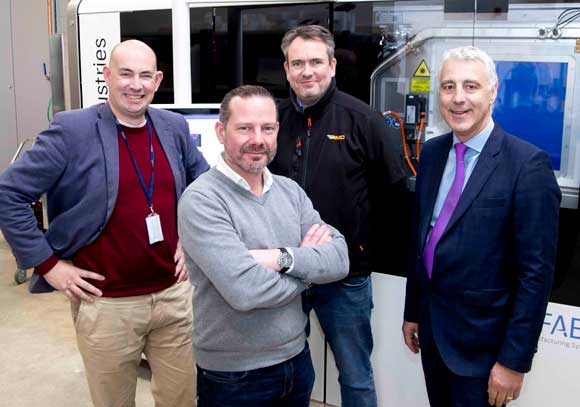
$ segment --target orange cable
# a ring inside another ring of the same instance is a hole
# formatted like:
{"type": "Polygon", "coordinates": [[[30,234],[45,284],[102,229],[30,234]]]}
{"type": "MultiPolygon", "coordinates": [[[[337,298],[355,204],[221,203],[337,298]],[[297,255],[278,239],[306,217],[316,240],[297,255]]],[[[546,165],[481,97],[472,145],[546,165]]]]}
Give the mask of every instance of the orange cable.
{"type": "Polygon", "coordinates": [[[412,173],[415,177],[417,174],[416,170],[415,168],[410,160],[406,141],[405,137],[404,126],[401,118],[396,112],[392,111],[388,111],[383,114],[384,115],[390,115],[394,117],[398,122],[399,123],[402,140],[403,149],[406,162],[412,173]]]}
{"type": "Polygon", "coordinates": [[[51,0],[47,0],[47,12],[48,22],[47,20],[48,26],[48,33],[49,35],[53,34],[52,23],[52,4],[51,0]]]}
{"type": "Polygon", "coordinates": [[[425,122],[425,112],[421,112],[421,116],[418,133],[416,140],[416,159],[419,160],[420,156],[420,144],[421,134],[422,134],[425,122]]]}

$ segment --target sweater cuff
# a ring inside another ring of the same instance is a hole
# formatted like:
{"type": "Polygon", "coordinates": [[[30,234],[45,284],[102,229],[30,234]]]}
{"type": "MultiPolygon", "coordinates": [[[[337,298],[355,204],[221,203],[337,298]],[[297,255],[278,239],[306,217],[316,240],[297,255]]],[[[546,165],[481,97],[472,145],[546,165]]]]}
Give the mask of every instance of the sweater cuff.
{"type": "Polygon", "coordinates": [[[40,275],[44,275],[50,271],[57,263],[60,259],[53,254],[47,259],[35,267],[34,272],[40,275]]]}

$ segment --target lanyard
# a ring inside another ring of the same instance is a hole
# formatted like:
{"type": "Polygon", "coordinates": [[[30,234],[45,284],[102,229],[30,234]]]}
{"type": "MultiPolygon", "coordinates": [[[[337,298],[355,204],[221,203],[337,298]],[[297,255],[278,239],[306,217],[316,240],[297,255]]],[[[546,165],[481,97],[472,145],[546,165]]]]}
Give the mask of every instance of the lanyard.
{"type": "Polygon", "coordinates": [[[147,188],[144,180],[135,158],[132,152],[126,135],[122,127],[116,119],[115,121],[116,125],[127,148],[135,169],[144,193],[147,199],[148,205],[152,215],[155,213],[153,209],[153,198],[154,176],[154,153],[152,137],[152,129],[149,117],[147,115],[146,120],[147,128],[149,136],[151,169],[150,185],[148,189],[147,188]]]}

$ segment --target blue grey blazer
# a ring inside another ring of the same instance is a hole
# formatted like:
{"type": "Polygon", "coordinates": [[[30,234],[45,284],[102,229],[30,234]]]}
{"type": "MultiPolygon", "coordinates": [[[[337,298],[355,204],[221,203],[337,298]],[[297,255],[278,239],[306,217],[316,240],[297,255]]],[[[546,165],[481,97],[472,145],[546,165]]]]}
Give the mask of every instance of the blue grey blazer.
{"type": "MultiPolygon", "coordinates": [[[[111,215],[117,198],[119,175],[118,137],[114,116],[107,102],[84,109],[63,112],[56,114],[49,128],[38,135],[37,141],[32,148],[0,175],[0,227],[15,256],[19,268],[26,269],[37,266],[53,254],[64,259],[72,257],[79,249],[95,240],[103,229],[111,215]],[[29,204],[39,199],[46,192],[49,224],[45,235],[39,230],[29,204]]],[[[175,191],[177,200],[186,186],[209,168],[207,162],[193,144],[187,123],[181,115],[149,107],[148,111],[175,178],[175,191]]]]}

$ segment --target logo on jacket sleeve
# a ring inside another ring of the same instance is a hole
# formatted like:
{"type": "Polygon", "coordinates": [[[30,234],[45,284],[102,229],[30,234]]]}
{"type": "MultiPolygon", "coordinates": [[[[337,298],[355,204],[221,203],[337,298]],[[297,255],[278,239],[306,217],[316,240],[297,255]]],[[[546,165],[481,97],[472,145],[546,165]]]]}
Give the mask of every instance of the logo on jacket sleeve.
{"type": "Polygon", "coordinates": [[[345,140],[345,138],[346,138],[344,134],[335,135],[331,134],[327,134],[327,138],[330,140],[345,140]]]}

